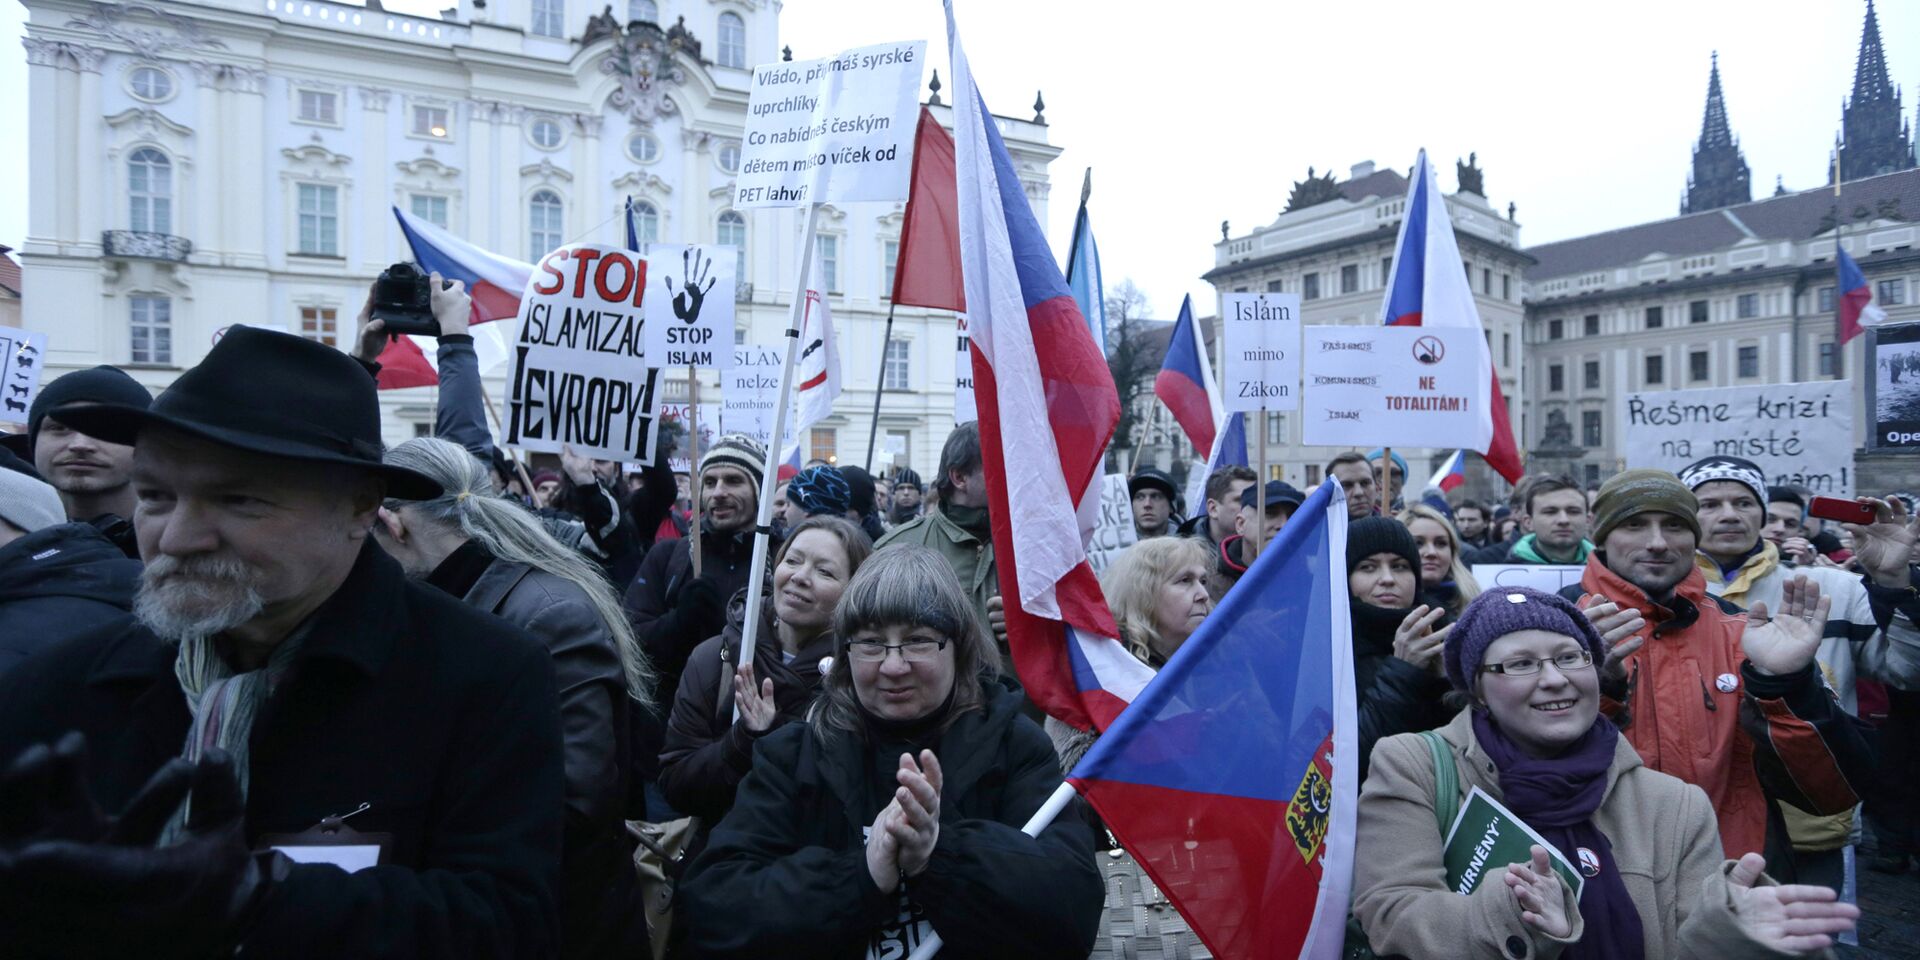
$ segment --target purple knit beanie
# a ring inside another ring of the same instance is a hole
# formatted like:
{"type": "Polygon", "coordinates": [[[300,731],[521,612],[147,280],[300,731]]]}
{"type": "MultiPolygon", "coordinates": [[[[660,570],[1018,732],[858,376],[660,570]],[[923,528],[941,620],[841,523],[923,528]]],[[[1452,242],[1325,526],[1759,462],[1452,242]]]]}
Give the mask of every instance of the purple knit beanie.
{"type": "Polygon", "coordinates": [[[1443,654],[1447,676],[1454,687],[1464,692],[1471,690],[1471,680],[1478,672],[1488,647],[1502,636],[1523,630],[1538,629],[1573,637],[1587,647],[1596,663],[1602,662],[1607,652],[1603,639],[1586,616],[1571,602],[1560,596],[1525,587],[1490,588],[1467,605],[1446,638],[1443,654]]]}

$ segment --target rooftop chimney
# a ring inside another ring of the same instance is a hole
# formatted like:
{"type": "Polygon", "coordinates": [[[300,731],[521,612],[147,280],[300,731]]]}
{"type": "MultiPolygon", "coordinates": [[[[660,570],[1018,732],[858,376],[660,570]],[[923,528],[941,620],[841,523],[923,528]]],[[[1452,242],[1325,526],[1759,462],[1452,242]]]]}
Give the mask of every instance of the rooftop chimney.
{"type": "Polygon", "coordinates": [[[1352,165],[1350,169],[1350,180],[1359,180],[1371,175],[1375,170],[1375,165],[1373,161],[1369,160],[1352,165]]]}

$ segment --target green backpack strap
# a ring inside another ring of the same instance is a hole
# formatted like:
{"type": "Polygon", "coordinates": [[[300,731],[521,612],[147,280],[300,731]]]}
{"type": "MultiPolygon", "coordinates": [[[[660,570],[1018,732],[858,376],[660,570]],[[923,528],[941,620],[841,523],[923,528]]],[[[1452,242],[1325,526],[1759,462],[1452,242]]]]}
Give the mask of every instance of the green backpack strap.
{"type": "Polygon", "coordinates": [[[1451,826],[1458,806],[1459,788],[1456,762],[1449,746],[1437,731],[1428,729],[1420,734],[1426,741],[1432,755],[1436,777],[1434,810],[1440,834],[1444,838],[1451,826]]]}

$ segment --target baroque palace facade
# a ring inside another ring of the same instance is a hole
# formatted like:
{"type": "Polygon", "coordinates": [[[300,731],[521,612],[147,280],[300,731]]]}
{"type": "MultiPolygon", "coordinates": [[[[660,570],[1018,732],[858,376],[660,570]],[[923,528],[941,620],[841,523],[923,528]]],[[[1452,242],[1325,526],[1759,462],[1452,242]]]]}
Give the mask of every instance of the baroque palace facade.
{"type": "MultiPolygon", "coordinates": [[[[1747,164],[1732,133],[1716,54],[1710,66],[1706,107],[1679,216],[1529,248],[1526,309],[1528,432],[1519,440],[1536,469],[1568,473],[1594,484],[1621,468],[1619,399],[1630,391],[1727,387],[1844,379],[1852,384],[1858,489],[1868,493],[1912,487],[1916,466],[1913,456],[1878,452],[1865,447],[1873,416],[1865,407],[1867,335],[1835,348],[1836,243],[1857,261],[1890,324],[1920,321],[1920,172],[1898,88],[1890,83],[1876,13],[1868,4],[1853,85],[1835,142],[1839,180],[1798,192],[1777,185],[1771,197],[1752,199],[1747,164]]],[[[1826,481],[1807,478],[1817,490],[1826,481]]]]}
{"type": "MultiPolygon", "coordinates": [[[[792,298],[801,218],[795,210],[732,210],[752,66],[781,59],[778,1],[738,0],[462,0],[434,19],[330,0],[28,0],[30,226],[22,244],[24,325],[49,334],[49,377],[102,362],[122,366],[155,391],[200,360],[222,328],[237,322],[283,329],[350,349],[356,316],[374,276],[410,254],[389,207],[398,206],[498,254],[531,261],[565,242],[623,243],[625,200],[633,198],[640,241],[719,243],[740,246],[738,343],[777,345],[792,298]]],[[[900,307],[891,340],[882,336],[903,204],[822,208],[819,249],[840,339],[845,394],[808,439],[811,455],[862,463],[876,388],[884,388],[879,429],[906,442],[903,461],[928,472],[953,421],[953,315],[900,307]]],[[[1044,225],[1053,147],[1043,114],[998,120],[1031,204],[1044,225]]],[[[432,388],[382,393],[388,443],[431,431],[432,388]]],[[[666,402],[686,402],[689,385],[678,371],[664,376],[666,402]]],[[[487,377],[495,401],[505,398],[505,368],[487,377]]],[[[719,388],[709,372],[701,402],[718,408],[719,388]]],[[[945,122],[935,77],[933,112],[945,122]]]]}

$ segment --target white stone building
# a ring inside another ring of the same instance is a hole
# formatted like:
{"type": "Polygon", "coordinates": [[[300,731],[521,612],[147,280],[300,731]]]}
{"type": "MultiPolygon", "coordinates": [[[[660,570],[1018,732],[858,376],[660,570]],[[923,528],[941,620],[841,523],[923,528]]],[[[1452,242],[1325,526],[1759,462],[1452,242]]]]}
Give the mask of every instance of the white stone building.
{"type": "MultiPolygon", "coordinates": [[[[1203,276],[1219,294],[1262,291],[1296,293],[1301,297],[1301,325],[1378,324],[1406,199],[1408,177],[1390,169],[1377,169],[1371,161],[1353,165],[1348,179],[1336,183],[1331,174],[1297,183],[1287,209],[1271,222],[1234,237],[1223,223],[1222,240],[1215,244],[1216,267],[1203,276]]],[[[1470,161],[1457,167],[1463,188],[1444,198],[1516,433],[1523,428],[1520,398],[1522,295],[1521,274],[1531,259],[1519,249],[1519,231],[1511,206],[1503,218],[1481,193],[1482,172],[1470,161]]],[[[1322,480],[1325,464],[1348,447],[1305,446],[1298,415],[1269,412],[1265,431],[1270,476],[1306,489],[1322,480]]],[[[1409,461],[1408,490],[1417,491],[1449,450],[1395,449],[1409,461]]],[[[1506,487],[1477,459],[1469,470],[1470,488],[1482,494],[1506,487]]],[[[1249,425],[1250,458],[1258,458],[1251,446],[1260,442],[1249,425]]]]}
{"type": "MultiPolygon", "coordinates": [[[[49,334],[49,376],[98,363],[120,364],[157,391],[202,357],[221,328],[235,322],[275,326],[347,347],[369,282],[389,263],[410,257],[389,207],[405,208],[493,251],[529,261],[566,241],[622,242],[625,198],[638,204],[641,240],[741,244],[740,342],[777,344],[792,298],[799,229],[798,212],[730,209],[752,66],[780,59],[779,3],[772,0],[616,0],[608,13],[583,0],[462,0],[435,20],[331,0],[27,0],[29,228],[22,244],[25,326],[49,334]]],[[[903,204],[863,204],[822,210],[819,251],[833,296],[846,388],[833,416],[809,437],[812,454],[860,464],[885,352],[881,431],[906,437],[908,463],[929,472],[952,422],[954,318],[943,311],[900,308],[891,344],[881,336],[903,204]]],[[[1038,116],[999,122],[1036,213],[1045,224],[1049,162],[1059,153],[1038,116]]],[[[383,392],[386,440],[393,442],[431,430],[432,388],[383,392]]],[[[688,385],[669,378],[665,400],[683,403],[688,385]]],[[[505,395],[503,369],[488,378],[496,403],[505,395]]]]}

